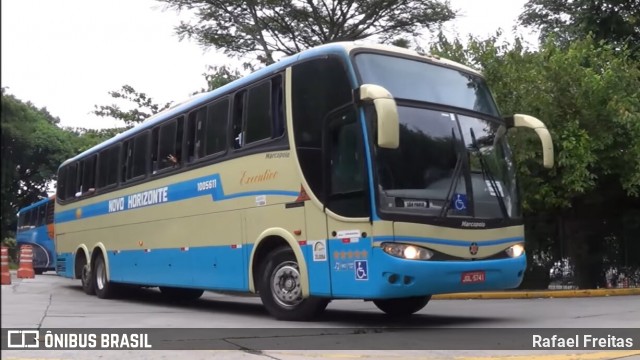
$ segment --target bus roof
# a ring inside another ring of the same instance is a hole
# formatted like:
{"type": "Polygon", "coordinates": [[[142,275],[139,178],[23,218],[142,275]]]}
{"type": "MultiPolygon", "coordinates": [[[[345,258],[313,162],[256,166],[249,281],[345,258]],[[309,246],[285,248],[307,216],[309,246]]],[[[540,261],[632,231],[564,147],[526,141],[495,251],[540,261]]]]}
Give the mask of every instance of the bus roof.
{"type": "Polygon", "coordinates": [[[338,42],[321,45],[282,59],[275,63],[214,90],[196,95],[148,118],[141,123],[89,149],[78,155],[63,162],[60,166],[80,159],[90,154],[98,152],[130,136],[151,128],[190,109],[201,106],[223,95],[231,93],[240,88],[247,86],[255,81],[277,73],[299,61],[323,55],[335,54],[347,57],[353,50],[367,50],[382,51],[417,57],[425,58],[433,63],[483,76],[478,72],[471,68],[453,61],[433,55],[421,53],[396,46],[364,43],[360,41],[352,42],[338,42]]]}
{"type": "Polygon", "coordinates": [[[46,198],[42,199],[23,208],[19,209],[18,214],[18,215],[22,212],[35,208],[47,202],[55,200],[55,195],[53,195],[46,198]]]}

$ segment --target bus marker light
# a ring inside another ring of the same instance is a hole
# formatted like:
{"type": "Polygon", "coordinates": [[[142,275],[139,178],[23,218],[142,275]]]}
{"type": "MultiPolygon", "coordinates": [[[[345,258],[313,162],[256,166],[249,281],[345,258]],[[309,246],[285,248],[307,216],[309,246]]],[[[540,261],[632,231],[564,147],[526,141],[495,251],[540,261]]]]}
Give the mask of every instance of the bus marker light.
{"type": "Polygon", "coordinates": [[[183,251],[189,251],[189,247],[181,247],[180,250],[183,251]]]}
{"type": "Polygon", "coordinates": [[[299,236],[300,235],[302,234],[302,231],[298,229],[297,229],[293,231],[294,234],[299,236]]]}
{"type": "Polygon", "coordinates": [[[231,247],[233,249],[237,249],[242,248],[242,244],[232,244],[231,247]]]}
{"type": "Polygon", "coordinates": [[[302,246],[307,245],[307,241],[305,240],[300,240],[302,241],[298,241],[299,245],[302,246]]]}
{"type": "Polygon", "coordinates": [[[300,193],[299,194],[295,201],[298,202],[302,202],[308,200],[310,200],[310,198],[307,193],[303,186],[301,185],[300,193]]]}
{"type": "Polygon", "coordinates": [[[461,275],[461,283],[466,284],[477,283],[481,283],[485,281],[485,271],[470,271],[468,272],[463,272],[461,275]]]}
{"type": "Polygon", "coordinates": [[[144,252],[147,253],[151,252],[151,249],[144,249],[144,252]]]}

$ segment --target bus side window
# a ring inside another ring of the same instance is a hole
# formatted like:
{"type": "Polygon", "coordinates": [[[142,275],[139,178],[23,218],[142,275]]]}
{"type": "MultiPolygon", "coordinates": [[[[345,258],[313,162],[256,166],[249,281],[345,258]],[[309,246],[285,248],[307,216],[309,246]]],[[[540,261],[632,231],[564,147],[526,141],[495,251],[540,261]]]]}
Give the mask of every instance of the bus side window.
{"type": "Polygon", "coordinates": [[[312,192],[322,201],[324,201],[325,187],[323,179],[323,168],[317,165],[322,163],[323,155],[322,146],[323,122],[328,114],[335,109],[352,101],[352,88],[343,61],[337,57],[317,58],[293,65],[291,83],[292,105],[292,112],[293,132],[300,166],[312,192]]]}
{"type": "Polygon", "coordinates": [[[265,81],[249,89],[247,102],[245,126],[245,136],[244,143],[248,144],[262,140],[272,138],[272,114],[273,110],[271,98],[271,81],[265,81]]]}
{"type": "Polygon", "coordinates": [[[73,199],[75,195],[76,191],[78,165],[77,161],[73,163],[66,166],[66,167],[64,195],[64,199],[73,199]]]}
{"type": "Polygon", "coordinates": [[[122,180],[125,181],[144,176],[147,172],[148,152],[149,132],[145,132],[139,135],[138,135],[132,139],[125,141],[124,145],[122,175],[122,180]]]}
{"type": "Polygon", "coordinates": [[[356,112],[350,107],[347,111],[341,111],[329,118],[328,129],[328,141],[327,148],[329,152],[329,168],[330,180],[328,208],[340,215],[354,217],[365,217],[370,215],[365,182],[364,146],[360,130],[356,121],[356,112]]]}
{"type": "Polygon", "coordinates": [[[78,175],[80,180],[80,184],[77,188],[76,196],[81,196],[95,192],[96,157],[98,157],[95,154],[85,159],[80,162],[82,171],[78,175]]]}
{"type": "Polygon", "coordinates": [[[159,128],[157,155],[157,166],[156,170],[161,170],[178,166],[178,155],[176,146],[177,126],[177,121],[172,121],[171,123],[164,125],[159,128]]]}
{"type": "Polygon", "coordinates": [[[186,145],[187,157],[188,162],[192,162],[195,160],[203,157],[203,151],[202,140],[204,125],[204,118],[206,117],[207,109],[206,107],[203,107],[191,112],[188,117],[187,126],[186,145]]]}
{"type": "Polygon", "coordinates": [[[47,202],[46,209],[46,218],[45,223],[48,224],[52,224],[54,221],[54,213],[55,201],[51,200],[52,201],[47,202]]]}
{"type": "Polygon", "coordinates": [[[124,182],[131,178],[131,174],[133,165],[133,139],[128,139],[130,140],[125,141],[123,145],[122,160],[121,181],[124,182]]]}
{"type": "Polygon", "coordinates": [[[208,106],[208,112],[206,122],[204,140],[205,154],[206,156],[215,154],[224,151],[227,145],[226,137],[229,111],[229,103],[228,99],[222,99],[208,106]]]}
{"type": "Polygon", "coordinates": [[[101,151],[98,155],[97,188],[100,189],[116,184],[118,179],[119,149],[119,145],[117,144],[105,150],[101,151]]]}
{"type": "Polygon", "coordinates": [[[37,226],[42,226],[46,224],[47,210],[47,204],[49,203],[45,203],[41,205],[40,205],[38,209],[38,222],[37,226]]]}
{"type": "Polygon", "coordinates": [[[284,106],[284,102],[283,100],[284,96],[282,84],[282,78],[279,76],[277,76],[272,79],[272,106],[273,110],[272,125],[272,133],[271,138],[277,138],[283,135],[285,127],[284,106]]]}
{"type": "Polygon", "coordinates": [[[232,133],[234,141],[234,149],[239,149],[245,144],[244,140],[244,130],[243,132],[244,124],[244,105],[246,96],[245,95],[246,91],[242,91],[235,94],[233,105],[233,120],[232,133]]]}

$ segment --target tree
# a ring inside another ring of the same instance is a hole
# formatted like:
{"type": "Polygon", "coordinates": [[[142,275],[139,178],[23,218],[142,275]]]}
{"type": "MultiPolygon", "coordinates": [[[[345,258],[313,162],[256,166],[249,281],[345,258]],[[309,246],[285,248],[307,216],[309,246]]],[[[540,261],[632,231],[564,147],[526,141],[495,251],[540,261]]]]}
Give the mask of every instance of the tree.
{"type": "MultiPolygon", "coordinates": [[[[640,248],[640,235],[632,232],[634,221],[640,221],[640,215],[634,210],[640,206],[640,96],[640,69],[630,50],[589,37],[575,41],[566,46],[549,38],[538,51],[527,50],[518,39],[513,43],[498,44],[496,36],[483,40],[470,38],[466,47],[459,40],[449,41],[443,38],[432,51],[443,56],[453,58],[483,71],[504,114],[527,113],[542,119],[552,134],[556,151],[556,167],[550,171],[544,171],[539,163],[540,153],[540,142],[530,131],[516,130],[511,133],[520,183],[523,193],[528,226],[528,246],[544,252],[557,252],[562,250],[560,242],[567,246],[565,255],[569,255],[575,263],[578,285],[585,288],[603,285],[600,278],[603,266],[614,261],[608,249],[625,242],[628,249],[640,248]]],[[[625,263],[640,265],[640,256],[636,253],[625,263]]]]}
{"type": "Polygon", "coordinates": [[[16,214],[19,209],[40,199],[47,196],[47,187],[55,180],[58,166],[67,158],[84,149],[80,147],[74,136],[58,127],[59,119],[51,115],[45,108],[39,109],[30,103],[25,103],[6,93],[3,87],[2,92],[1,118],[1,141],[2,173],[1,196],[1,231],[0,238],[4,239],[11,234],[15,228],[16,214]]]}
{"type": "Polygon", "coordinates": [[[273,0],[234,1],[230,0],[157,0],[167,4],[168,9],[193,11],[199,20],[192,23],[182,22],[175,30],[181,38],[193,38],[204,47],[213,47],[221,49],[227,54],[234,57],[251,58],[263,64],[270,64],[274,62],[276,53],[291,55],[314,46],[331,42],[359,40],[375,36],[383,43],[408,34],[415,35],[424,29],[431,30],[454,18],[456,14],[447,1],[433,0],[412,1],[408,0],[307,0],[301,1],[273,0]]]}
{"type": "MultiPolygon", "coordinates": [[[[171,107],[172,101],[162,105],[157,103],[145,93],[136,91],[131,85],[123,85],[121,89],[117,91],[110,91],[109,95],[119,101],[126,103],[130,110],[123,110],[118,104],[102,105],[94,105],[94,114],[101,117],[108,117],[125,122],[126,126],[122,128],[105,129],[101,131],[84,129],[80,128],[76,129],[69,129],[78,135],[82,135],[99,139],[107,139],[139,123],[154,115],[171,107]]],[[[208,71],[203,74],[207,84],[207,89],[201,88],[200,91],[196,91],[191,95],[213,90],[237,79],[241,77],[240,70],[227,66],[209,66],[208,71]]]]}
{"type": "Polygon", "coordinates": [[[128,102],[133,103],[134,107],[130,110],[123,110],[118,104],[104,105],[95,105],[93,113],[98,116],[103,117],[110,117],[124,122],[129,127],[141,122],[149,117],[170,107],[172,103],[171,102],[161,105],[154,102],[152,98],[141,92],[136,91],[131,85],[123,85],[121,89],[117,91],[110,91],[109,95],[116,99],[128,102]]]}
{"type": "Polygon", "coordinates": [[[602,40],[608,43],[625,44],[636,47],[633,52],[640,50],[640,0],[529,0],[525,5],[525,11],[520,15],[519,20],[522,25],[536,27],[541,30],[541,39],[545,39],[552,35],[566,44],[576,39],[580,39],[591,33],[596,41],[602,40]]]}
{"type": "Polygon", "coordinates": [[[239,69],[226,66],[209,66],[208,69],[209,71],[203,74],[207,83],[207,89],[201,89],[198,93],[204,92],[211,91],[232,82],[233,81],[238,79],[241,77],[241,73],[239,69]]]}

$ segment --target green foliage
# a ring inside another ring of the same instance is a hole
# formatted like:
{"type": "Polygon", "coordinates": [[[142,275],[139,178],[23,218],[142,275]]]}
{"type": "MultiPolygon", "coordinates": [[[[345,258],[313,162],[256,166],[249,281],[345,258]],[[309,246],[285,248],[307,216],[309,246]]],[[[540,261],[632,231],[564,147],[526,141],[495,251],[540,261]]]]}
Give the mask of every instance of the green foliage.
{"type": "Polygon", "coordinates": [[[521,42],[498,44],[496,36],[485,40],[470,38],[468,46],[464,48],[459,40],[451,42],[443,40],[431,50],[435,53],[459,60],[483,71],[504,114],[525,113],[533,115],[543,120],[552,133],[555,145],[557,166],[551,172],[542,171],[539,164],[540,146],[536,137],[529,130],[514,130],[512,136],[517,145],[515,149],[525,192],[525,205],[527,209],[553,209],[571,206],[573,199],[596,189],[600,178],[604,176],[615,176],[626,193],[637,197],[640,191],[640,102],[640,69],[626,49],[618,49],[590,38],[574,42],[565,50],[551,40],[544,44],[540,51],[532,52],[524,48],[521,42]]]}
{"type": "Polygon", "coordinates": [[[1,239],[10,236],[15,228],[16,216],[18,209],[47,196],[47,186],[55,179],[58,166],[66,159],[80,150],[74,135],[64,131],[57,126],[59,120],[51,115],[45,108],[39,109],[29,103],[25,103],[6,93],[3,88],[2,93],[1,118],[1,140],[2,174],[1,197],[1,239]]]}
{"type": "Polygon", "coordinates": [[[109,117],[114,119],[123,121],[128,126],[132,126],[143,121],[149,117],[171,107],[171,102],[162,105],[155,103],[153,99],[144,93],[136,91],[131,85],[123,85],[119,91],[110,91],[108,94],[119,101],[123,101],[133,104],[132,110],[123,110],[118,104],[104,105],[95,105],[93,113],[98,116],[103,117],[109,117]]]}
{"type": "MultiPolygon", "coordinates": [[[[512,43],[498,43],[499,33],[487,39],[469,38],[467,46],[463,46],[460,40],[449,41],[443,37],[432,49],[434,53],[463,62],[482,71],[492,89],[503,114],[524,113],[538,117],[547,125],[553,137],[556,154],[556,167],[550,171],[542,169],[540,143],[532,131],[527,129],[513,129],[510,133],[512,146],[516,157],[520,186],[523,191],[528,230],[527,240],[529,249],[537,249],[537,253],[552,252],[557,257],[563,252],[574,260],[579,278],[577,283],[583,287],[594,287],[600,276],[598,272],[609,260],[616,258],[620,261],[619,253],[609,256],[605,262],[605,238],[614,243],[640,243],[640,237],[631,235],[633,229],[628,219],[638,219],[631,211],[640,204],[640,67],[631,50],[588,37],[566,45],[549,38],[537,52],[526,49],[518,38],[512,43]]],[[[625,259],[625,265],[640,261],[640,256],[625,259]]]]}
{"type": "Polygon", "coordinates": [[[2,246],[4,246],[8,248],[8,252],[10,263],[10,268],[14,270],[18,261],[18,252],[16,239],[13,237],[4,237],[6,238],[2,238],[2,246]]]}
{"type": "Polygon", "coordinates": [[[544,42],[550,35],[564,44],[570,44],[573,40],[580,39],[591,33],[596,41],[604,41],[611,44],[625,44],[636,47],[634,51],[640,50],[640,0],[529,0],[525,5],[525,11],[520,15],[519,20],[522,25],[535,27],[541,30],[541,38],[544,42]]]}
{"type": "Polygon", "coordinates": [[[77,148],[79,149],[78,153],[82,152],[117,135],[118,134],[130,128],[130,127],[99,129],[73,128],[64,128],[64,130],[69,132],[76,136],[77,148]]]}
{"type": "Polygon", "coordinates": [[[432,29],[455,17],[455,13],[447,2],[436,0],[411,1],[407,0],[337,0],[333,1],[319,0],[311,0],[298,2],[285,0],[222,1],[198,0],[157,0],[167,4],[168,8],[178,11],[183,10],[193,11],[198,19],[195,23],[181,23],[175,30],[180,37],[193,38],[204,47],[212,47],[221,49],[228,55],[245,58],[249,57],[263,64],[270,64],[274,62],[274,53],[294,54],[302,50],[330,42],[358,40],[374,36],[378,37],[382,43],[406,34],[415,34],[425,29],[432,29]]]}
{"type": "Polygon", "coordinates": [[[204,92],[211,91],[227,84],[242,77],[240,70],[226,66],[209,66],[208,69],[209,71],[203,74],[207,83],[207,87],[205,90],[204,88],[193,94],[204,92]]]}

